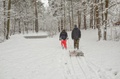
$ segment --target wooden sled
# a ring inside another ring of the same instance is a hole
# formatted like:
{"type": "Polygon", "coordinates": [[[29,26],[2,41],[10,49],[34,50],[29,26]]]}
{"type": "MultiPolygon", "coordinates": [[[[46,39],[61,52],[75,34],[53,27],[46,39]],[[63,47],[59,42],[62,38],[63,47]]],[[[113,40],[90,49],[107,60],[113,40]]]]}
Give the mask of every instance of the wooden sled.
{"type": "Polygon", "coordinates": [[[73,56],[84,56],[84,53],[82,51],[78,50],[71,50],[73,51],[69,51],[69,55],[70,57],[73,56]]]}

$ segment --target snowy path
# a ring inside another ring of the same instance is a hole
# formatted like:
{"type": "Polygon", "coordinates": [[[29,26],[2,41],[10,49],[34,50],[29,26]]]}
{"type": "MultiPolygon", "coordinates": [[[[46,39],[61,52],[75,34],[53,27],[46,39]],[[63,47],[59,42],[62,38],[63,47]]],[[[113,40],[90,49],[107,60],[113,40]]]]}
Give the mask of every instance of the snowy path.
{"type": "Polygon", "coordinates": [[[100,79],[98,74],[94,74],[96,73],[93,69],[92,67],[88,66],[88,64],[85,59],[84,57],[69,57],[69,54],[67,53],[69,51],[66,51],[65,53],[64,51],[64,56],[62,56],[63,58],[62,64],[63,72],[65,73],[64,77],[66,78],[64,79],[81,79],[79,78],[86,79],[100,79]]]}
{"type": "Polygon", "coordinates": [[[68,51],[65,50],[63,53],[62,57],[61,60],[62,58],[61,67],[63,71],[64,79],[82,79],[80,78],[85,79],[114,79],[114,77],[112,77],[110,71],[109,73],[104,70],[101,69],[94,64],[89,61],[86,60],[84,56],[72,57],[70,57],[68,51]]]}
{"type": "MultiPolygon", "coordinates": [[[[68,50],[63,50],[60,45],[60,43],[58,40],[58,36],[57,36],[53,38],[35,39],[24,39],[22,35],[22,37],[18,36],[13,36],[12,39],[0,44],[0,79],[115,79],[113,75],[111,75],[111,73],[99,67],[91,62],[91,60],[87,60],[90,58],[88,58],[89,52],[86,53],[88,54],[84,56],[86,57],[70,57],[69,54],[69,49],[72,49],[73,47],[69,44],[71,44],[72,40],[69,39],[68,41],[69,43],[67,44],[71,46],[72,47],[68,47],[68,49],[68,50]]],[[[84,49],[89,50],[91,49],[86,49],[90,47],[86,47],[89,45],[84,46],[84,44],[88,44],[83,41],[79,44],[81,44],[80,50],[81,49],[85,51],[86,50],[84,49]]],[[[94,54],[93,52],[91,55],[94,54]]]]}

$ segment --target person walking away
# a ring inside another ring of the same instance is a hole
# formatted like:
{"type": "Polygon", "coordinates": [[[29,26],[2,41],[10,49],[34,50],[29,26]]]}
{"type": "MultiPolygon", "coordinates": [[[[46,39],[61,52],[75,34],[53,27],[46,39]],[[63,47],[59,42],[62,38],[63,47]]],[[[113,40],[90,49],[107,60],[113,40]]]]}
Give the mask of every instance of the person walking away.
{"type": "Polygon", "coordinates": [[[59,40],[61,40],[61,44],[62,48],[68,49],[67,48],[67,39],[68,35],[66,31],[64,30],[62,30],[61,34],[60,32],[59,40]]]}
{"type": "Polygon", "coordinates": [[[75,25],[73,31],[72,29],[72,33],[71,36],[74,41],[74,49],[77,49],[75,48],[79,49],[79,41],[81,37],[81,32],[79,28],[77,28],[77,25],[75,25]]]}

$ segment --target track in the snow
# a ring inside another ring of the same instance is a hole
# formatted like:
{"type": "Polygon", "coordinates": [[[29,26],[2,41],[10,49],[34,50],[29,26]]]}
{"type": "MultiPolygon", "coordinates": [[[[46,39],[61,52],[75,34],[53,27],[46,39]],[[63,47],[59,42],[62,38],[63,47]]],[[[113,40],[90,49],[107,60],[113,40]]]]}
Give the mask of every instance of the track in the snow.
{"type": "Polygon", "coordinates": [[[86,61],[85,57],[77,56],[79,57],[71,57],[68,55],[67,54],[65,51],[64,54],[62,57],[63,61],[62,59],[62,65],[64,77],[66,79],[82,79],[80,78],[85,79],[100,79],[99,75],[98,74],[96,70],[95,72],[95,69],[86,61]]]}

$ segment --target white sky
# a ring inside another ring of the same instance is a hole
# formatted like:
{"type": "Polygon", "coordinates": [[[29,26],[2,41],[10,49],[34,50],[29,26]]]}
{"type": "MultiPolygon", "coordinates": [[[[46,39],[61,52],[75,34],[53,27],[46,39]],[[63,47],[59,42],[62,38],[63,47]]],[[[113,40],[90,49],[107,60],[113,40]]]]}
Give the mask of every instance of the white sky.
{"type": "Polygon", "coordinates": [[[49,6],[48,5],[48,0],[41,0],[44,4],[45,7],[49,6]]]}

